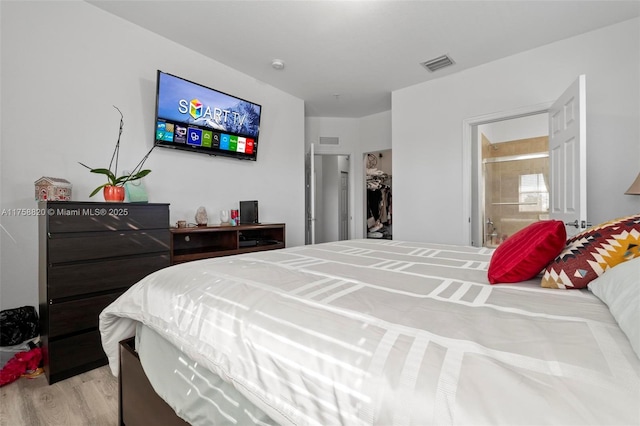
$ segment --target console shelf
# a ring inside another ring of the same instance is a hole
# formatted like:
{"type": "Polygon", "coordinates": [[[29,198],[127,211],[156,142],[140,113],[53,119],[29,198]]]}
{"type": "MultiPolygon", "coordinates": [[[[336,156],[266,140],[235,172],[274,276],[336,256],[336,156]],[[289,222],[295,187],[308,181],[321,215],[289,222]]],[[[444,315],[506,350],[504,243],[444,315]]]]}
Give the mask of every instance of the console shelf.
{"type": "Polygon", "coordinates": [[[171,264],[181,263],[196,260],[251,252],[277,249],[285,247],[285,224],[253,224],[249,225],[227,226],[211,226],[180,228],[171,228],[171,264]]]}

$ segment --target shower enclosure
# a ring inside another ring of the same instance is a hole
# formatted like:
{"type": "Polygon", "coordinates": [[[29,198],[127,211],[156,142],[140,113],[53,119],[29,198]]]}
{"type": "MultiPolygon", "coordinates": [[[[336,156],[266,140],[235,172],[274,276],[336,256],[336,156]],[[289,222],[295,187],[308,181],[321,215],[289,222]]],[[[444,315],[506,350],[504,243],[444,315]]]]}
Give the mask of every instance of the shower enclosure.
{"type": "Polygon", "coordinates": [[[483,247],[496,247],[511,235],[530,224],[540,220],[548,219],[549,207],[549,184],[548,137],[545,136],[493,144],[483,138],[482,149],[482,161],[484,188],[484,224],[483,247]]]}

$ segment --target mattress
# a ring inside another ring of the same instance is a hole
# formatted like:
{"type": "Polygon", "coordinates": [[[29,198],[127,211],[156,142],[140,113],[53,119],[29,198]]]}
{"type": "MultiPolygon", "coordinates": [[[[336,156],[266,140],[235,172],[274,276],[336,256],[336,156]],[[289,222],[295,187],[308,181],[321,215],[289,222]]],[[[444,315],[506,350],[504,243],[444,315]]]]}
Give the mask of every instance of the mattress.
{"type": "Polygon", "coordinates": [[[585,290],[541,289],[539,280],[505,285],[489,285],[485,274],[493,251],[488,249],[397,241],[351,240],[191,262],[163,269],[143,279],[103,311],[100,317],[101,338],[113,372],[117,374],[117,342],[134,334],[137,323],[143,323],[201,367],[216,374],[277,423],[318,425],[463,424],[640,424],[640,361],[604,303],[585,290]]]}
{"type": "Polygon", "coordinates": [[[178,416],[193,425],[204,424],[226,425],[239,424],[273,425],[277,424],[258,408],[247,400],[238,390],[215,374],[194,361],[151,329],[140,322],[136,327],[135,346],[145,373],[156,393],[172,407],[178,416]]]}

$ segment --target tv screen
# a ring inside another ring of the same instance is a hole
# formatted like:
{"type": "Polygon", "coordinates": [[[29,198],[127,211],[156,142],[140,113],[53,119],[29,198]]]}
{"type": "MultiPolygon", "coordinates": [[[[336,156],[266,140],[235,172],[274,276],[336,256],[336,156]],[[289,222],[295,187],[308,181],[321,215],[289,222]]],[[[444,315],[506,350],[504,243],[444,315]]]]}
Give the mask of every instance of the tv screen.
{"type": "Polygon", "coordinates": [[[227,94],[158,70],[157,80],[155,145],[211,155],[225,156],[255,161],[257,157],[261,110],[260,105],[227,94]]]}

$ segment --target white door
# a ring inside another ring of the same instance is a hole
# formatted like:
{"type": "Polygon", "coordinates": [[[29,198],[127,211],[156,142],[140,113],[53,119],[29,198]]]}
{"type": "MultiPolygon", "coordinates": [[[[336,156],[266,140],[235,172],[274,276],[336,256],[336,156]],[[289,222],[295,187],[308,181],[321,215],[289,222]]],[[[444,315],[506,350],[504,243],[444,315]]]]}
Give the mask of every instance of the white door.
{"type": "Polygon", "coordinates": [[[550,168],[549,172],[550,182],[550,217],[565,222],[568,237],[577,234],[588,226],[587,217],[586,190],[586,106],[585,75],[581,75],[558,99],[549,110],[549,154],[550,168]]]}
{"type": "Polygon", "coordinates": [[[315,244],[315,179],[314,156],[314,144],[312,143],[307,151],[305,159],[305,184],[306,188],[305,195],[306,225],[305,240],[305,244],[315,244]]]}

